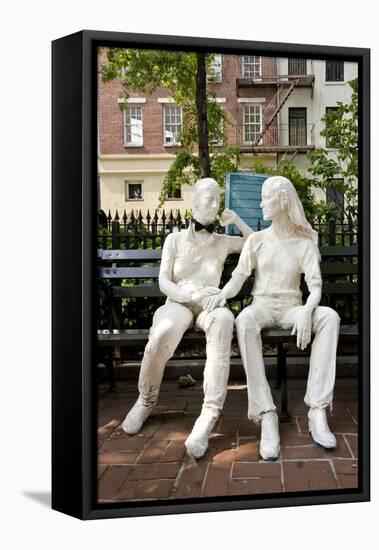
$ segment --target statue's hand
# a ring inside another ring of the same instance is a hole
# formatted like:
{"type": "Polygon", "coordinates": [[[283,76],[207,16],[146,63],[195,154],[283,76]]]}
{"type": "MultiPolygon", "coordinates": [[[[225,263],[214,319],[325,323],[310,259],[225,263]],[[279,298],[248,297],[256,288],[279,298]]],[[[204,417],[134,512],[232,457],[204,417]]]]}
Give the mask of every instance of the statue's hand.
{"type": "Polygon", "coordinates": [[[295,320],[291,335],[297,334],[297,347],[303,350],[305,349],[311,340],[312,316],[312,311],[311,311],[303,306],[299,312],[295,320]]]}
{"type": "Polygon", "coordinates": [[[203,301],[207,298],[218,294],[222,291],[218,288],[214,287],[207,287],[193,293],[192,294],[192,300],[200,305],[203,305],[203,301]]]}
{"type": "Polygon", "coordinates": [[[223,227],[224,226],[231,224],[235,222],[238,216],[235,212],[229,209],[225,209],[222,213],[220,217],[220,223],[223,227]]]}
{"type": "Polygon", "coordinates": [[[204,309],[208,312],[212,312],[215,308],[224,306],[226,302],[226,301],[221,294],[217,294],[217,295],[208,296],[202,301],[202,305],[204,309]]]}

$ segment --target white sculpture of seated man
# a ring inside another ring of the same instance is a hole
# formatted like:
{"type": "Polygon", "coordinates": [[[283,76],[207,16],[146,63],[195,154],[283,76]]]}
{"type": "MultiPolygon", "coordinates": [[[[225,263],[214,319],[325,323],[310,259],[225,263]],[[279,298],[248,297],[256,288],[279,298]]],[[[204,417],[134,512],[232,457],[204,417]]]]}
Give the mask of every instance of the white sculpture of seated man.
{"type": "Polygon", "coordinates": [[[141,365],[138,387],[139,391],[139,398],[123,422],[123,429],[130,434],[137,433],[151,413],[157,401],[165,366],[168,360],[173,354],[185,331],[193,325],[205,331],[207,357],[204,372],[204,400],[201,413],[185,443],[188,454],[196,458],[202,457],[207,448],[209,435],[222,409],[226,395],[230,364],[230,352],[234,323],[233,315],[220,300],[218,306],[210,312],[208,305],[211,298],[218,290],[225,260],[230,253],[240,252],[246,239],[253,231],[233,212],[225,209],[221,217],[222,225],[233,223],[241,230],[243,237],[231,236],[213,233],[213,224],[220,206],[220,188],[216,181],[210,178],[204,178],[195,184],[193,198],[193,218],[188,229],[168,235],[163,246],[159,278],[160,289],[168,297],[166,303],[155,311],[152,326],[141,365]]]}
{"type": "Polygon", "coordinates": [[[340,317],[333,309],[318,305],[321,298],[322,282],[319,263],[320,256],[317,244],[318,236],[306,219],[303,208],[293,184],[284,177],[272,176],[263,183],[261,206],[264,220],[273,220],[269,228],[255,233],[247,239],[232,277],[219,294],[212,297],[208,307],[216,307],[223,301],[236,295],[246,279],[255,269],[255,278],[252,304],[244,309],[236,319],[238,342],[247,378],[248,398],[248,417],[261,424],[260,456],[265,459],[276,459],[280,451],[280,439],[276,409],[266,377],[262,352],[261,329],[276,326],[293,329],[291,334],[297,334],[297,346],[303,350],[311,340],[311,330],[315,333],[311,353],[306,395],[304,400],[308,407],[309,430],[315,442],[326,448],[334,448],[337,441],[327,425],[326,408],[332,405],[340,317]],[[310,293],[306,303],[302,304],[302,294],[299,287],[302,272],[310,293]]]}

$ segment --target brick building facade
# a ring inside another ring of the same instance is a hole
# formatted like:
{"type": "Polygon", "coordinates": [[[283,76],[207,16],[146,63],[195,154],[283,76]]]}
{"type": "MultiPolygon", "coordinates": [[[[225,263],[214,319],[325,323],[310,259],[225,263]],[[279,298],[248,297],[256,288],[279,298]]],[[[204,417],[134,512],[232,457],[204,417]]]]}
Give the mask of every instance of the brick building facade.
{"type": "MultiPolygon", "coordinates": [[[[302,170],[307,168],[306,153],[315,146],[326,146],[320,136],[321,125],[320,119],[328,106],[335,106],[338,99],[346,101],[350,98],[350,89],[346,83],[357,75],[356,65],[351,63],[339,63],[328,69],[324,61],[229,55],[216,55],[212,79],[208,83],[231,123],[227,130],[229,144],[239,146],[242,152],[240,170],[251,171],[253,160],[260,159],[266,166],[276,167],[283,158],[293,159],[302,170]]],[[[165,88],[159,88],[150,96],[140,93],[131,92],[126,109],[119,108],[123,95],[123,87],[119,78],[104,84],[99,77],[98,127],[99,139],[99,207],[107,212],[139,210],[145,215],[148,211],[153,212],[158,206],[159,195],[164,177],[179,148],[175,140],[180,129],[182,117],[181,107],[175,106],[165,88]]],[[[191,186],[183,186],[180,194],[166,201],[164,208],[183,211],[191,206],[191,186]]],[[[223,143],[214,144],[217,150],[223,151],[223,143]]],[[[104,51],[99,60],[99,65],[106,60],[104,51]]]]}

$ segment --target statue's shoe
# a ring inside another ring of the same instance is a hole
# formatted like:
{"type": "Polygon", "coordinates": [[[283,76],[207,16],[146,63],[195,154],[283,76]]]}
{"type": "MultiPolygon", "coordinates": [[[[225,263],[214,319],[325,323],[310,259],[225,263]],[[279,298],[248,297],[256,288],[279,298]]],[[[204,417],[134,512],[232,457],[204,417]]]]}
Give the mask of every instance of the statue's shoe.
{"type": "Polygon", "coordinates": [[[203,410],[201,414],[195,423],[191,433],[185,442],[187,454],[196,459],[201,458],[205,453],[208,447],[208,442],[209,436],[218,418],[218,414],[213,411],[207,410],[203,410]]]}
{"type": "Polygon", "coordinates": [[[127,415],[122,424],[122,429],[127,433],[132,435],[138,432],[142,427],[144,423],[150,415],[153,409],[154,409],[154,405],[148,407],[142,404],[139,399],[138,399],[130,411],[127,415]]]}
{"type": "Polygon", "coordinates": [[[269,411],[263,414],[261,424],[261,438],[259,452],[260,456],[265,460],[275,460],[279,456],[280,450],[280,441],[278,419],[277,413],[273,411],[269,411]]]}
{"type": "Polygon", "coordinates": [[[330,430],[328,425],[326,413],[326,408],[310,408],[308,414],[309,427],[309,431],[314,441],[323,447],[327,449],[331,449],[336,447],[337,445],[336,439],[334,435],[330,430]]]}

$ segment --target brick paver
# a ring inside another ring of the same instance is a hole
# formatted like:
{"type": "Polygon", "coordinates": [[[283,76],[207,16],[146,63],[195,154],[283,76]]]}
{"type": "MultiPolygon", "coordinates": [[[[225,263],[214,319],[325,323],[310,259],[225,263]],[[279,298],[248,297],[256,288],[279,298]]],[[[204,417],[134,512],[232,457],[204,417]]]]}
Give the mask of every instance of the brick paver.
{"type": "Polygon", "coordinates": [[[98,493],[99,499],[115,499],[118,492],[121,486],[130,472],[132,466],[112,466],[108,467],[108,468],[100,479],[98,485],[98,493]]]}
{"type": "Polygon", "coordinates": [[[116,499],[117,501],[140,500],[146,499],[150,500],[154,499],[169,498],[173,484],[173,480],[161,480],[137,481],[128,481],[120,490],[116,499]]]}
{"type": "MultiPolygon", "coordinates": [[[[303,402],[306,380],[289,380],[289,409],[292,421],[280,425],[281,453],[277,461],[269,462],[261,460],[258,453],[261,428],[246,418],[247,406],[246,386],[241,382],[230,386],[224,409],[210,436],[208,452],[196,462],[186,455],[184,444],[201,409],[203,394],[201,382],[190,388],[179,389],[174,381],[164,381],[158,405],[139,433],[131,437],[121,429],[121,423],[137,397],[136,382],[120,383],[116,394],[108,394],[105,390],[106,386],[100,388],[98,408],[98,502],[116,502],[134,500],[182,499],[229,495],[259,494],[352,488],[358,487],[358,453],[356,383],[351,379],[339,379],[336,384],[333,413],[329,413],[329,422],[337,437],[337,449],[328,451],[314,444],[309,434],[306,408],[303,402]]],[[[274,389],[274,396],[278,398],[278,391],[274,389]]]]}
{"type": "Polygon", "coordinates": [[[220,496],[228,494],[228,490],[230,482],[231,462],[212,462],[209,463],[202,491],[202,496],[220,496]]]}
{"type": "Polygon", "coordinates": [[[350,448],[352,453],[355,458],[358,458],[358,437],[355,435],[348,434],[350,435],[345,435],[345,439],[347,443],[350,448]]]}

